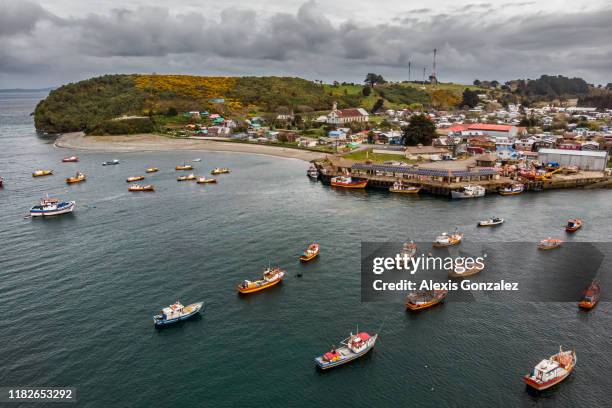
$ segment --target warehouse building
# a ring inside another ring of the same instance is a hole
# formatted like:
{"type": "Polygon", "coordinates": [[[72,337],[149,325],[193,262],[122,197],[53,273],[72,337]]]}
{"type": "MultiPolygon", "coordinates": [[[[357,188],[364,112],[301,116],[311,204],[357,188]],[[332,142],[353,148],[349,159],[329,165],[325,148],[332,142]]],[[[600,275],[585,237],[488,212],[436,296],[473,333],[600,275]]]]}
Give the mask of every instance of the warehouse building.
{"type": "Polygon", "coordinates": [[[606,167],[608,159],[608,151],[581,151],[543,148],[538,151],[538,160],[543,163],[550,163],[555,162],[564,167],[569,166],[577,166],[580,170],[597,171],[604,171],[606,167]]]}

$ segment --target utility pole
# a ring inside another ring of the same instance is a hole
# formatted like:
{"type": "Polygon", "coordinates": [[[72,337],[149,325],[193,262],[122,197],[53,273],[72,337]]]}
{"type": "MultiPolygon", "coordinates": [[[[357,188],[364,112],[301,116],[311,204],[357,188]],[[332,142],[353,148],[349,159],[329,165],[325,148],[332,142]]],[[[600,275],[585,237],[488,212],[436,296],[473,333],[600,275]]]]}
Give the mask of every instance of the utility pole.
{"type": "Polygon", "coordinates": [[[408,64],[408,82],[412,81],[411,80],[411,61],[409,61],[408,64]]]}
{"type": "Polygon", "coordinates": [[[426,67],[423,67],[423,71],[422,84],[425,85],[426,71],[426,67]]]}

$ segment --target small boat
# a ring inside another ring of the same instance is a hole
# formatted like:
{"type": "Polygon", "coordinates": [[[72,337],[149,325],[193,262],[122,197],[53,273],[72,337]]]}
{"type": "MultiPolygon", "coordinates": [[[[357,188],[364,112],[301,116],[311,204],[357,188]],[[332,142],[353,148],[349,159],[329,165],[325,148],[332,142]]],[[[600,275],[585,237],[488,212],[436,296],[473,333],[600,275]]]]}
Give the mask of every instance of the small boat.
{"type": "Polygon", "coordinates": [[[159,327],[179,322],[180,321],[188,319],[199,313],[203,306],[203,302],[199,302],[184,306],[178,301],[176,303],[162,309],[161,314],[155,315],[153,316],[153,320],[156,327],[159,327]]]}
{"type": "Polygon", "coordinates": [[[403,257],[405,255],[409,258],[415,257],[417,250],[417,245],[412,240],[404,243],[402,249],[400,253],[403,257]]]}
{"type": "Polygon", "coordinates": [[[188,170],[193,170],[193,166],[187,164],[183,164],[183,165],[176,166],[175,168],[177,171],[188,170]]]}
{"type": "Polygon", "coordinates": [[[32,174],[33,177],[39,177],[51,175],[53,174],[53,170],[35,170],[32,174]]]}
{"type": "Polygon", "coordinates": [[[40,201],[40,204],[32,207],[30,210],[30,217],[43,217],[60,215],[70,213],[74,210],[76,205],[75,201],[60,201],[59,199],[46,197],[40,201]]]}
{"type": "Polygon", "coordinates": [[[245,280],[239,284],[235,285],[238,292],[242,294],[247,294],[257,292],[266,289],[275,285],[281,282],[285,276],[285,272],[278,267],[272,268],[268,267],[264,269],[261,279],[254,281],[245,280]]]}
{"type": "Polygon", "coordinates": [[[79,158],[75,156],[70,156],[72,157],[66,157],[62,159],[62,162],[78,162],[79,160],[79,158]]]}
{"type": "Polygon", "coordinates": [[[389,191],[394,193],[413,194],[418,194],[421,189],[421,187],[407,184],[400,182],[394,182],[393,186],[389,188],[389,191]]]}
{"type": "Polygon", "coordinates": [[[453,270],[449,270],[448,276],[452,278],[461,278],[475,275],[481,272],[485,267],[484,263],[479,263],[481,264],[475,263],[470,266],[465,264],[465,259],[456,259],[453,270]]]}
{"type": "Polygon", "coordinates": [[[594,280],[585,290],[579,303],[578,306],[583,309],[591,309],[598,303],[600,295],[600,284],[594,280]]]}
{"type": "Polygon", "coordinates": [[[560,346],[559,353],[553,355],[549,358],[543,360],[535,366],[531,373],[523,377],[525,383],[529,386],[539,391],[549,388],[559,383],[568,377],[572,372],[577,362],[577,357],[575,351],[563,351],[560,346]]]}
{"type": "Polygon", "coordinates": [[[436,238],[432,245],[435,247],[445,247],[452,246],[456,245],[460,243],[463,237],[463,233],[455,232],[449,235],[446,231],[436,238]]]}
{"type": "Polygon", "coordinates": [[[320,247],[321,246],[317,243],[313,243],[308,246],[308,247],[304,252],[298,259],[302,262],[307,262],[313,259],[319,255],[320,247]]]}
{"type": "Polygon", "coordinates": [[[143,180],[146,178],[143,176],[131,176],[126,179],[126,182],[129,182],[127,183],[143,180]]]}
{"type": "Polygon", "coordinates": [[[488,219],[479,221],[478,226],[482,227],[489,226],[495,226],[500,225],[504,223],[504,219],[502,218],[497,217],[493,217],[488,219]]]}
{"type": "Polygon", "coordinates": [[[199,177],[196,182],[199,184],[217,183],[217,180],[213,178],[199,177]]]}
{"type": "Polygon", "coordinates": [[[66,179],[66,183],[68,184],[72,184],[81,182],[86,181],[87,178],[85,174],[81,172],[77,172],[75,176],[74,177],[70,177],[66,179]]]}
{"type": "Polygon", "coordinates": [[[226,168],[216,168],[212,170],[211,173],[213,175],[223,174],[230,173],[230,169],[226,168]]]}
{"type": "Polygon", "coordinates": [[[193,173],[185,176],[181,176],[177,177],[177,181],[191,181],[196,179],[196,177],[193,173]]]}
{"type": "Polygon", "coordinates": [[[159,168],[153,167],[149,168],[148,168],[144,171],[147,173],[151,173],[158,172],[159,170],[159,168]]]}
{"type": "Polygon", "coordinates": [[[467,185],[455,190],[451,190],[451,195],[453,199],[458,199],[475,198],[484,196],[486,191],[484,187],[476,185],[467,185]]]}
{"type": "Polygon", "coordinates": [[[545,250],[553,249],[558,248],[562,245],[563,241],[559,239],[554,239],[550,237],[546,238],[548,239],[541,240],[538,244],[538,249],[545,250]]]}
{"type": "Polygon", "coordinates": [[[4,180],[1,176],[0,178],[0,188],[3,188],[3,184],[4,180]]]}
{"type": "Polygon", "coordinates": [[[103,166],[114,165],[116,165],[120,163],[120,161],[116,159],[115,159],[111,161],[106,161],[102,163],[103,166]]]}
{"type": "Polygon", "coordinates": [[[516,195],[522,193],[524,190],[524,184],[520,183],[514,183],[502,189],[499,193],[504,196],[509,195],[516,195]]]}
{"type": "Polygon", "coordinates": [[[307,171],[306,175],[312,179],[318,179],[319,175],[319,173],[317,169],[314,165],[311,165],[307,171]]]}
{"type": "Polygon", "coordinates": [[[444,300],[448,293],[448,290],[429,290],[427,291],[418,291],[410,293],[406,298],[405,304],[407,309],[414,311],[425,309],[431,307],[440,303],[444,300]]]}
{"type": "Polygon", "coordinates": [[[566,232],[574,232],[581,228],[583,223],[582,224],[582,220],[575,218],[577,219],[572,219],[568,220],[568,222],[565,228],[566,232]]]}
{"type": "Polygon", "coordinates": [[[331,178],[331,186],[337,187],[358,189],[365,188],[368,182],[368,179],[362,180],[358,179],[347,176],[338,176],[331,178]]]}
{"type": "Polygon", "coordinates": [[[342,365],[354,360],[368,353],[375,345],[378,335],[376,334],[372,336],[365,332],[359,332],[354,335],[351,333],[348,338],[341,341],[342,346],[338,348],[332,347],[331,351],[327,352],[320,356],[315,358],[315,361],[319,369],[324,370],[342,365]]]}
{"type": "Polygon", "coordinates": [[[147,185],[133,184],[128,187],[128,191],[137,192],[139,191],[152,192],[154,191],[154,186],[152,185],[147,185]]]}
{"type": "Polygon", "coordinates": [[[201,162],[202,159],[201,158],[197,158],[192,160],[194,162],[201,162]]]}

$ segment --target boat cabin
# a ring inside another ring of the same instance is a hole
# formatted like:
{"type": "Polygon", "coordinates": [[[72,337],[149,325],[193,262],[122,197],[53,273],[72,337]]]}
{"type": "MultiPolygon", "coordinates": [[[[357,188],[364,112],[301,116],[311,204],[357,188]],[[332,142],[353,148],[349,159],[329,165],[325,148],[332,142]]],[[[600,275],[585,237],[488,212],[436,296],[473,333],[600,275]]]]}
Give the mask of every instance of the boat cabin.
{"type": "Polygon", "coordinates": [[[556,378],[562,375],[563,373],[561,370],[565,371],[559,364],[558,362],[548,359],[544,359],[534,368],[534,372],[531,376],[538,381],[547,382],[556,378]]]}
{"type": "Polygon", "coordinates": [[[178,317],[182,314],[184,307],[180,302],[176,302],[175,304],[169,306],[162,309],[162,318],[165,320],[173,319],[178,317]]]}

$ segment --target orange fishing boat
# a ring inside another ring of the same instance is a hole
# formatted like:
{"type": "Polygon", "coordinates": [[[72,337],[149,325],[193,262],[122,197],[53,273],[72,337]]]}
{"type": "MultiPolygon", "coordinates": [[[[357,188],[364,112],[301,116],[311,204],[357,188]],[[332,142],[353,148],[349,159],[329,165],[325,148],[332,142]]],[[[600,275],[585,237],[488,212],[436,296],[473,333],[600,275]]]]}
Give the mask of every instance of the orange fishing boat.
{"type": "Polygon", "coordinates": [[[66,183],[68,184],[72,184],[81,182],[86,181],[86,176],[85,174],[81,172],[77,172],[75,176],[74,177],[70,177],[66,179],[66,183]]]}
{"type": "Polygon", "coordinates": [[[410,293],[406,298],[405,304],[407,309],[414,311],[425,309],[441,303],[448,294],[448,290],[429,290],[427,291],[418,291],[410,293]]]}
{"type": "Polygon", "coordinates": [[[568,377],[572,372],[577,362],[577,357],[575,351],[563,351],[560,346],[559,352],[548,359],[543,360],[535,366],[531,373],[523,377],[525,383],[529,386],[539,391],[549,388],[559,383],[568,377]]]}
{"type": "Polygon", "coordinates": [[[587,288],[584,292],[582,297],[578,305],[581,309],[591,309],[598,303],[600,295],[600,284],[594,280],[587,288]]]}
{"type": "Polygon", "coordinates": [[[236,286],[237,291],[242,294],[248,294],[260,291],[271,287],[276,285],[282,281],[285,276],[285,272],[278,267],[270,268],[272,267],[268,267],[264,269],[261,279],[254,281],[245,280],[236,286]]]}
{"type": "Polygon", "coordinates": [[[138,181],[146,179],[144,178],[146,177],[142,176],[138,175],[140,176],[131,176],[126,179],[126,183],[127,181],[128,183],[138,181]]]}
{"type": "Polygon", "coordinates": [[[562,245],[563,241],[560,239],[556,239],[549,237],[547,239],[541,240],[538,244],[538,249],[544,250],[548,250],[558,248],[562,245]]]}
{"type": "Polygon", "coordinates": [[[129,186],[128,191],[135,192],[143,191],[148,192],[153,192],[154,190],[154,186],[152,185],[144,185],[134,184],[129,186]]]}
{"type": "Polygon", "coordinates": [[[350,177],[346,176],[339,176],[331,178],[331,186],[337,187],[348,188],[358,189],[365,188],[368,182],[368,179],[363,180],[350,177]]]}
{"type": "Polygon", "coordinates": [[[53,170],[36,170],[32,173],[32,177],[39,177],[53,175],[53,170]]]}
{"type": "Polygon", "coordinates": [[[320,245],[317,243],[312,243],[304,252],[299,258],[301,262],[307,262],[313,259],[318,256],[320,249],[320,245]]]}
{"type": "Polygon", "coordinates": [[[568,220],[568,222],[565,228],[566,232],[574,232],[581,228],[582,226],[582,221],[583,220],[575,218],[577,219],[572,219],[568,220]]]}
{"type": "Polygon", "coordinates": [[[177,171],[182,170],[193,170],[193,167],[191,165],[183,164],[185,165],[180,165],[175,167],[175,168],[177,171]]]}
{"type": "Polygon", "coordinates": [[[149,168],[148,168],[144,171],[147,173],[151,173],[158,172],[159,170],[159,168],[153,167],[149,168]]]}

